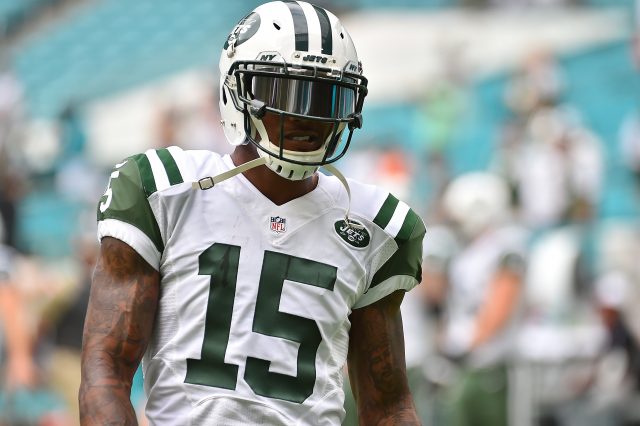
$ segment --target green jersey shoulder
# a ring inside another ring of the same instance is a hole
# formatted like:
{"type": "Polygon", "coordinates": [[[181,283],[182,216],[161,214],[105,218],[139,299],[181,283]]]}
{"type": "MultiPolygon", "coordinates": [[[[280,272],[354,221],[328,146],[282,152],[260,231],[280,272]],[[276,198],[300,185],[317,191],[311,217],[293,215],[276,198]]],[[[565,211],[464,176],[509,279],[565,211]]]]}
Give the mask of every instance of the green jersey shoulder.
{"type": "Polygon", "coordinates": [[[99,223],[107,223],[111,220],[116,220],[132,226],[136,233],[140,233],[152,243],[157,253],[161,253],[164,249],[164,243],[157,219],[149,200],[154,194],[176,185],[182,184],[185,180],[184,174],[186,157],[184,151],[177,147],[170,147],[161,149],[152,149],[140,154],[134,155],[115,165],[110,177],[106,191],[100,199],[97,208],[97,219],[99,223]]]}
{"type": "Polygon", "coordinates": [[[361,307],[389,293],[388,285],[398,289],[408,290],[421,281],[421,274],[423,241],[426,231],[424,223],[418,214],[405,203],[390,193],[377,187],[349,181],[353,187],[353,213],[364,222],[368,223],[373,233],[383,233],[385,242],[377,248],[377,252],[370,258],[368,286],[362,300],[357,303],[355,307],[361,307]]]}

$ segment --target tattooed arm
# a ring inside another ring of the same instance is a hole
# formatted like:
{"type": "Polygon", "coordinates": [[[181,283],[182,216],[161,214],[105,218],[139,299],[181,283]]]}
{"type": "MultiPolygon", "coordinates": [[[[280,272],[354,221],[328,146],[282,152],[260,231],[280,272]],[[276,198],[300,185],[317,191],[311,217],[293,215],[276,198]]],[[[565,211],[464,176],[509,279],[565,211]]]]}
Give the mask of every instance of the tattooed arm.
{"type": "Polygon", "coordinates": [[[351,326],[348,359],[350,381],[357,404],[360,425],[420,425],[408,385],[406,373],[404,350],[404,341],[400,305],[404,296],[404,291],[397,291],[369,306],[354,310],[351,316],[351,326]]]}
{"type": "Polygon", "coordinates": [[[144,259],[127,244],[114,238],[106,237],[102,240],[100,255],[95,270],[84,329],[81,373],[82,379],[79,395],[81,425],[137,425],[135,412],[130,402],[130,392],[133,377],[145,350],[152,331],[159,296],[160,276],[144,259]]]}

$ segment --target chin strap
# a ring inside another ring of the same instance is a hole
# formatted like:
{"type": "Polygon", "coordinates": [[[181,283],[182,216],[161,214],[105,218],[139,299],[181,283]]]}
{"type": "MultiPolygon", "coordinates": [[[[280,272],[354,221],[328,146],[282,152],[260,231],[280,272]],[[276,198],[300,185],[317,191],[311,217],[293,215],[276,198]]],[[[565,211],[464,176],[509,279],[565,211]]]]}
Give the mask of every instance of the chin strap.
{"type": "Polygon", "coordinates": [[[345,212],[345,222],[347,226],[356,229],[363,229],[364,226],[350,220],[349,217],[351,202],[351,194],[349,185],[347,180],[343,174],[339,171],[331,164],[326,164],[322,166],[324,168],[337,178],[343,185],[347,193],[348,197],[348,203],[347,208],[345,212]]]}
{"type": "Polygon", "coordinates": [[[248,170],[266,164],[266,158],[260,157],[242,164],[241,165],[213,177],[209,176],[198,180],[199,181],[192,182],[192,188],[194,189],[207,190],[224,181],[248,170]]]}
{"type": "MultiPolygon", "coordinates": [[[[260,157],[242,164],[232,169],[212,177],[211,176],[200,179],[198,181],[192,182],[192,189],[199,190],[207,190],[224,181],[248,170],[266,164],[266,158],[260,157]]],[[[351,194],[349,185],[347,180],[341,172],[336,169],[332,164],[326,164],[322,166],[324,168],[333,175],[343,184],[348,196],[348,204],[345,213],[345,222],[347,226],[356,229],[363,229],[363,226],[349,219],[350,208],[351,204],[351,194]]]]}

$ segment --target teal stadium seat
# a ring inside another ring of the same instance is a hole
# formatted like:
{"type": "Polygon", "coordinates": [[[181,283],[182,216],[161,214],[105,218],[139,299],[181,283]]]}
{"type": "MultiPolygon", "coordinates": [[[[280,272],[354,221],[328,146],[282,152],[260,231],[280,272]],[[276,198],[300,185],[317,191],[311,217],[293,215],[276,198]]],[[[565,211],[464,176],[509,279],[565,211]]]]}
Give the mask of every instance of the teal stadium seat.
{"type": "Polygon", "coordinates": [[[8,34],[32,14],[39,7],[53,2],[55,0],[2,0],[0,3],[0,35],[8,34]]]}
{"type": "Polygon", "coordinates": [[[101,95],[121,90],[193,66],[215,66],[221,42],[238,16],[254,8],[261,1],[230,2],[223,8],[216,7],[216,3],[206,0],[191,0],[188,8],[180,0],[139,0],[135,2],[119,0],[106,0],[91,7],[80,8],[70,20],[35,37],[15,53],[16,67],[25,84],[30,111],[35,116],[54,116],[71,100],[89,100],[101,95]]]}

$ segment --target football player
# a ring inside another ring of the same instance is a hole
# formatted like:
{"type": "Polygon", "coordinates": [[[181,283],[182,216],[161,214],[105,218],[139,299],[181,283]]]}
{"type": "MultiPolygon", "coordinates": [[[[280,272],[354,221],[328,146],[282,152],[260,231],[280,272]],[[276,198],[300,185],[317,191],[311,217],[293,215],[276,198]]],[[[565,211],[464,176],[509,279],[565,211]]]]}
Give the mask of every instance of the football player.
{"type": "Polygon", "coordinates": [[[343,418],[342,366],[348,361],[350,379],[355,388],[361,424],[419,424],[407,384],[400,305],[404,294],[419,282],[424,224],[415,212],[388,192],[344,178],[331,164],[345,154],[354,131],[362,125],[361,112],[367,84],[351,38],[338,19],[327,10],[301,1],[276,1],[261,5],[239,22],[228,37],[220,58],[220,106],[226,138],[235,148],[230,156],[171,147],[133,156],[115,166],[107,189],[98,206],[98,227],[101,249],[94,277],[84,334],[80,417],[83,425],[135,424],[135,413],[128,399],[133,375],[142,359],[147,398],[146,415],[152,425],[238,425],[340,425],[343,418]],[[333,177],[317,172],[322,165],[333,177]]]}
{"type": "Polygon", "coordinates": [[[460,175],[450,183],[443,196],[444,210],[458,229],[463,247],[452,257],[448,266],[448,296],[445,310],[442,349],[445,354],[460,365],[460,376],[447,393],[447,425],[491,425],[496,426],[514,424],[508,420],[513,413],[508,406],[509,399],[508,366],[515,351],[515,342],[518,329],[524,283],[524,274],[527,255],[527,243],[529,236],[527,230],[511,221],[508,184],[501,178],[488,172],[473,172],[460,175]]]}
{"type": "Polygon", "coordinates": [[[17,263],[16,254],[9,246],[4,245],[4,223],[0,214],[0,332],[5,339],[0,344],[0,348],[6,357],[0,365],[2,381],[0,381],[0,390],[11,391],[30,388],[36,385],[38,373],[32,352],[32,337],[30,332],[24,298],[15,281],[15,264],[17,263]]]}

